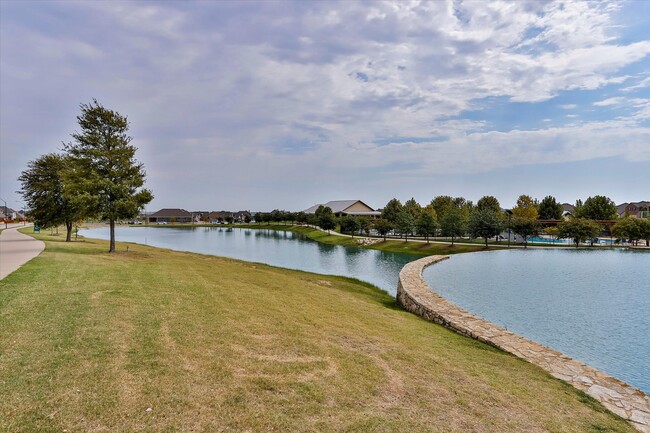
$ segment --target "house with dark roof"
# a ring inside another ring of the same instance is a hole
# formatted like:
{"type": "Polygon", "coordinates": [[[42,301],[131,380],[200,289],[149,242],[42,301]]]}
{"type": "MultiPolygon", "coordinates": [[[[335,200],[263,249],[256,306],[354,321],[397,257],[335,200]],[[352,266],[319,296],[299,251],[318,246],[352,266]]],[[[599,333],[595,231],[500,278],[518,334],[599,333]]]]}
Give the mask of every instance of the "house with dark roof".
{"type": "Polygon", "coordinates": [[[331,201],[323,204],[317,204],[303,211],[305,214],[314,214],[320,205],[321,206],[329,207],[336,216],[341,216],[345,215],[354,216],[365,216],[373,218],[378,218],[381,216],[381,212],[375,210],[360,200],[339,200],[335,201],[331,201]]]}
{"type": "Polygon", "coordinates": [[[641,202],[624,203],[617,206],[617,209],[619,217],[624,217],[628,216],[632,218],[650,218],[650,201],[639,201],[641,202]]]}
{"type": "Polygon", "coordinates": [[[173,223],[192,223],[192,214],[186,210],[182,209],[177,209],[165,208],[167,209],[162,209],[154,213],[149,216],[149,222],[152,223],[162,224],[173,223]]]}

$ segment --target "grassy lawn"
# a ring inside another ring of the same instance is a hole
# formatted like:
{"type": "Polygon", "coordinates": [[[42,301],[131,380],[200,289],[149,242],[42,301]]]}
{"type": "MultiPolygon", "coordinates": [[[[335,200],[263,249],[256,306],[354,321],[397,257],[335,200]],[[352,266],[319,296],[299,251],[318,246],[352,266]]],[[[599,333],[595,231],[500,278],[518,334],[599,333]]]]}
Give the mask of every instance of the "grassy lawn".
{"type": "Polygon", "coordinates": [[[110,431],[373,432],[634,432],[625,422],[606,411],[592,399],[530,364],[419,318],[398,308],[392,297],[368,285],[349,279],[317,275],[221,258],[131,245],[128,254],[124,244],[118,243],[118,252],[109,256],[107,241],[91,240],[68,243],[45,233],[36,236],[47,242],[44,253],[0,282],[0,431],[15,432],[110,431]]]}

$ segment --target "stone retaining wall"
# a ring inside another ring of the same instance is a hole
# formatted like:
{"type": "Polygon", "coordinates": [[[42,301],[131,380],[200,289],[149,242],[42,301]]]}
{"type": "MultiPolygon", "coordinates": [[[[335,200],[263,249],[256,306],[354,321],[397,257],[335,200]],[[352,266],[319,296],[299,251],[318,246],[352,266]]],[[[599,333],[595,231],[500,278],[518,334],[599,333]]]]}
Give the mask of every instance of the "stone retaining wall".
{"type": "Polygon", "coordinates": [[[640,390],[557,351],[527,339],[474,315],[447,301],[431,289],[422,277],[423,270],[428,266],[448,258],[448,256],[429,256],[407,264],[400,272],[397,290],[397,300],[405,309],[426,319],[444,326],[458,333],[478,340],[512,354],[542,368],[555,377],[565,381],[599,401],[608,409],[627,420],[641,432],[650,433],[650,397],[640,390]]]}

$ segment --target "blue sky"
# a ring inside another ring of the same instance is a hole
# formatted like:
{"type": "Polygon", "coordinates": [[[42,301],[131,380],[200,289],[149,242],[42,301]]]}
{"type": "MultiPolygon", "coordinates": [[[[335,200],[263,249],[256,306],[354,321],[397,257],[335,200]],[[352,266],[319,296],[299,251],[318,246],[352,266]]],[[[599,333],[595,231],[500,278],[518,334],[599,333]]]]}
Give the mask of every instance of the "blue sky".
{"type": "Polygon", "coordinates": [[[494,194],[506,208],[522,193],[541,198],[549,194],[568,202],[602,193],[618,203],[650,198],[650,2],[472,2],[451,0],[434,2],[147,2],[2,1],[0,7],[0,196],[12,207],[20,207],[17,178],[29,160],[60,149],[74,131],[79,105],[95,99],[129,117],[132,135],[155,198],[148,208],[181,207],[189,210],[301,208],[329,200],[359,198],[378,208],[394,197],[426,203],[438,194],[461,195],[472,200],[494,194]]]}

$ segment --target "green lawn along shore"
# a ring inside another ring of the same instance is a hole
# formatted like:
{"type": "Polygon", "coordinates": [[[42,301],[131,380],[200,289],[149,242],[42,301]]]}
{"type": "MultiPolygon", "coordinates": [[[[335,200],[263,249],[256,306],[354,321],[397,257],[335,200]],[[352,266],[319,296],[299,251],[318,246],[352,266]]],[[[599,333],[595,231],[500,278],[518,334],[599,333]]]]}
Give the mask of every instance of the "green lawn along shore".
{"type": "MultiPolygon", "coordinates": [[[[419,256],[438,255],[436,254],[444,255],[480,251],[486,250],[483,245],[464,245],[458,243],[454,245],[437,243],[428,243],[410,241],[406,243],[402,240],[389,239],[372,245],[360,246],[356,241],[363,236],[358,236],[354,238],[332,234],[306,226],[274,224],[270,225],[262,224],[246,224],[224,225],[195,224],[195,225],[180,224],[176,225],[153,225],[149,227],[172,228],[205,227],[242,228],[290,231],[302,234],[316,241],[329,244],[375,249],[390,252],[413,254],[419,256]]],[[[505,247],[502,243],[500,246],[490,245],[490,247],[505,247]]]]}
{"type": "Polygon", "coordinates": [[[125,245],[118,243],[118,253],[108,254],[106,241],[62,242],[63,236],[35,235],[46,242],[45,252],[0,282],[0,431],[40,432],[83,431],[192,431],[509,432],[634,432],[633,428],[587,396],[529,364],[507,354],[423,320],[398,308],[392,297],[364,283],[343,278],[318,275],[209,256],[131,245],[127,254],[125,245]]]}

